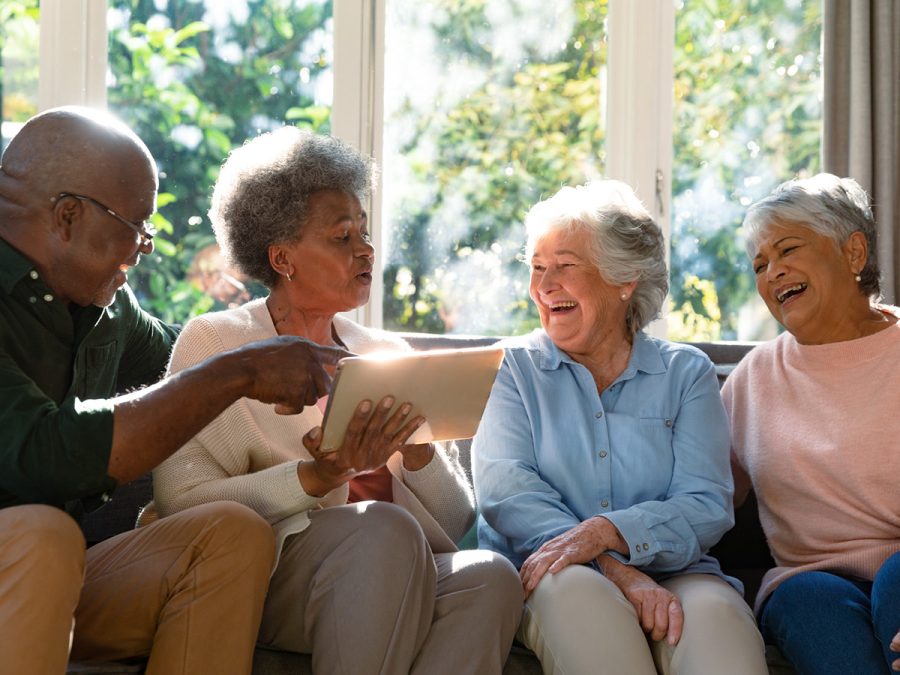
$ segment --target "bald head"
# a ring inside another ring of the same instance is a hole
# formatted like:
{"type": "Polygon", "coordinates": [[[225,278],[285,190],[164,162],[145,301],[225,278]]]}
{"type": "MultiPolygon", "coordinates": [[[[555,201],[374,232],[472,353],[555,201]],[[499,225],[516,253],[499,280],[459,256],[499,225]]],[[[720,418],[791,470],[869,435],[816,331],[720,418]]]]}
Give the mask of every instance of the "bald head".
{"type": "Polygon", "coordinates": [[[90,195],[102,200],[111,194],[117,194],[138,186],[131,183],[156,183],[156,165],[146,145],[123,123],[107,113],[83,107],[64,107],[49,110],[30,119],[12,140],[0,160],[0,206],[5,201],[23,208],[49,203],[49,198],[63,191],[90,195]]]}

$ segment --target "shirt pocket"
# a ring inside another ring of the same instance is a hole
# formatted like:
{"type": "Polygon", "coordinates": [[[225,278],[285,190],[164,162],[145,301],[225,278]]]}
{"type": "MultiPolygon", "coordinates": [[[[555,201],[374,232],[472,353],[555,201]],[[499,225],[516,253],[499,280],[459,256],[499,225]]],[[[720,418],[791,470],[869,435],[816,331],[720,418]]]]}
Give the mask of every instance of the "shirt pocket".
{"type": "Polygon", "coordinates": [[[634,495],[634,503],[665,498],[670,485],[674,466],[674,457],[672,448],[673,434],[673,419],[661,417],[640,417],[611,412],[608,416],[611,450],[616,459],[615,465],[621,468],[622,477],[630,486],[629,492],[634,495]]]}
{"type": "Polygon", "coordinates": [[[118,368],[117,349],[117,340],[105,344],[86,347],[83,354],[80,373],[75,373],[77,395],[82,399],[101,398],[106,398],[115,394],[117,372],[118,368]]]}

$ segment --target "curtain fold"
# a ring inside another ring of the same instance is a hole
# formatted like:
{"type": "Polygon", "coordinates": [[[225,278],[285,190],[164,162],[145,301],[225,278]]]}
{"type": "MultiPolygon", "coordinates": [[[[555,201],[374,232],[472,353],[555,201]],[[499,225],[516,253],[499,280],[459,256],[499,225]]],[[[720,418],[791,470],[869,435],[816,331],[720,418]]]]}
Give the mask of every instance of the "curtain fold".
{"type": "Polygon", "coordinates": [[[879,245],[877,254],[882,273],[882,291],[887,302],[900,304],[900,3],[896,0],[824,0],[823,25],[823,73],[824,87],[822,165],[824,171],[856,179],[872,197],[874,215],[879,228],[879,245]]]}

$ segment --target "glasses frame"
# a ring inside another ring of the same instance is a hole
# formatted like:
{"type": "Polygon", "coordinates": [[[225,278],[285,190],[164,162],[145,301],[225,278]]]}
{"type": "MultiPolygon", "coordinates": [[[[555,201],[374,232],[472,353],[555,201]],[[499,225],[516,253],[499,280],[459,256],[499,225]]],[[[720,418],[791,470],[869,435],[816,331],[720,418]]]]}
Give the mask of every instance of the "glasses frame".
{"type": "Polygon", "coordinates": [[[95,199],[89,196],[67,192],[60,192],[53,201],[56,202],[61,199],[71,197],[81,201],[85,201],[93,204],[128,227],[138,235],[140,239],[140,247],[148,247],[152,241],[153,237],[157,234],[157,230],[146,220],[136,223],[125,218],[112,209],[95,199]]]}

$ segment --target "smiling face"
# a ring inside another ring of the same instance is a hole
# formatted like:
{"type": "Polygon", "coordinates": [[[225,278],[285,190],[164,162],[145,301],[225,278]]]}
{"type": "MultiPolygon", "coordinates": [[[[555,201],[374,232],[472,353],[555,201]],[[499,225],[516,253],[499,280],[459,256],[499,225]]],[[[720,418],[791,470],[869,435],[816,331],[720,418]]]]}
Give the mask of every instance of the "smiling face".
{"type": "Polygon", "coordinates": [[[356,196],[335,190],[323,190],[310,195],[308,215],[301,227],[300,240],[282,245],[288,270],[293,270],[289,288],[306,310],[328,315],[357,308],[368,301],[371,288],[374,259],[374,249],[370,239],[367,216],[356,196]]]}
{"type": "Polygon", "coordinates": [[[774,223],[762,231],[752,261],[758,293],[776,319],[803,344],[818,344],[855,337],[853,330],[857,306],[864,312],[868,309],[868,300],[860,291],[855,276],[865,263],[865,241],[863,233],[855,232],[841,248],[830,238],[816,232],[805,225],[794,223],[774,223]]]}
{"type": "Polygon", "coordinates": [[[579,356],[594,354],[606,340],[628,339],[625,321],[628,301],[635,285],[615,286],[606,281],[593,261],[591,253],[591,235],[586,229],[550,230],[536,242],[531,260],[530,295],[537,307],[542,325],[554,343],[573,358],[579,361],[579,356]]]}

